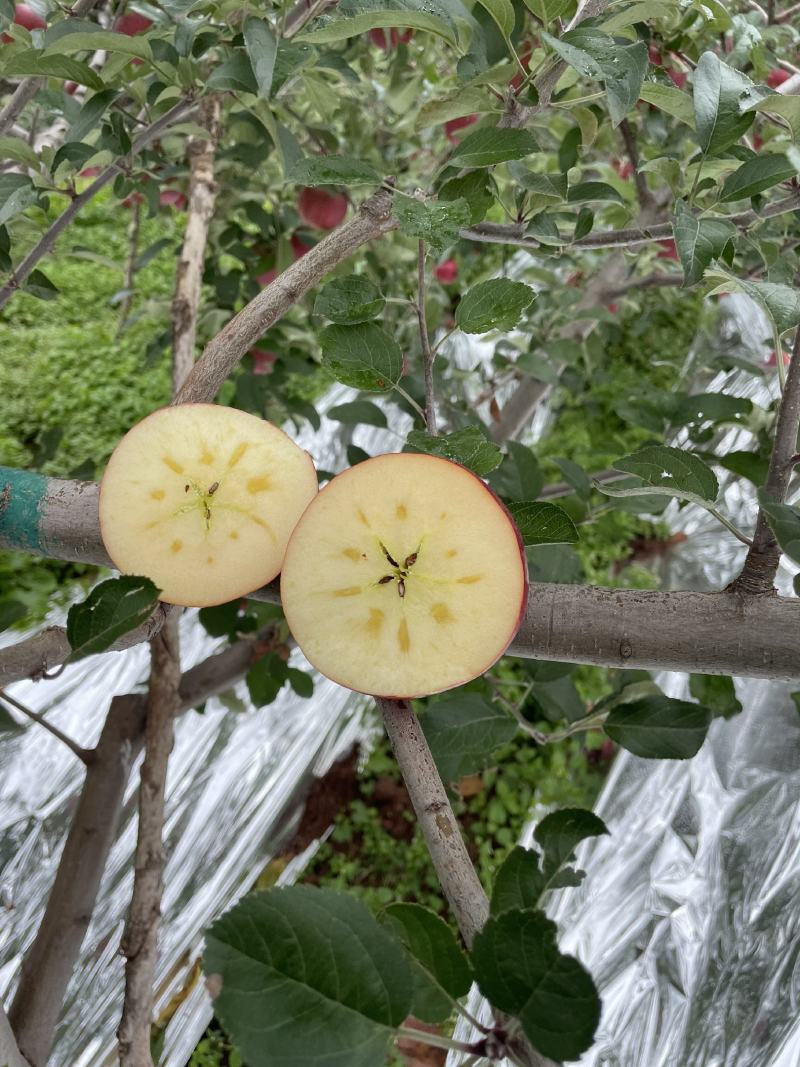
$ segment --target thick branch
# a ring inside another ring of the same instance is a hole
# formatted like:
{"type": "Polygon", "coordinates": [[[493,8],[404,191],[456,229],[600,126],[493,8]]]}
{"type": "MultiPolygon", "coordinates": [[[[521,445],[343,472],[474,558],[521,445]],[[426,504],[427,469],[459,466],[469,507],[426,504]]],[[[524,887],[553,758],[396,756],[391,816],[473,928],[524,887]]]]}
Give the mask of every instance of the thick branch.
{"type": "Polygon", "coordinates": [[[167,771],[173,736],[173,718],[179,706],[180,665],[178,631],[178,615],[175,611],[157,637],[151,641],[151,668],[145,731],[145,753],[140,773],[137,838],[132,901],[121,948],[126,960],[124,1005],[118,1033],[120,1067],[153,1067],[150,1049],[151,1025],[164,866],[163,833],[167,771]]]}
{"type": "MultiPolygon", "coordinates": [[[[13,1028],[33,1067],[43,1067],[48,1058],[61,1005],[95,905],[99,885],[117,829],[130,771],[142,747],[146,706],[144,695],[135,694],[115,698],[92,756],[55,879],[36,937],[24,960],[11,1013],[13,1028]]],[[[269,627],[214,654],[183,674],[179,688],[179,713],[191,709],[237,682],[274,641],[273,629],[269,627]]]]}
{"type": "Polygon", "coordinates": [[[215,153],[220,134],[220,100],[214,94],[203,99],[201,106],[201,121],[209,131],[209,139],[191,138],[187,149],[190,165],[190,178],[187,219],[181,254],[177,269],[175,296],[172,305],[173,393],[177,393],[187,378],[194,364],[197,318],[200,301],[204,259],[210,221],[213,215],[218,188],[214,176],[215,153]]]}
{"type": "Polygon", "coordinates": [[[427,432],[432,435],[437,435],[437,425],[433,376],[434,355],[431,349],[426,315],[425,242],[420,239],[418,249],[418,293],[416,303],[423,363],[426,401],[425,406],[425,418],[427,432]]]}
{"type": "MultiPolygon", "coordinates": [[[[0,309],[4,306],[21,287],[43,257],[51,252],[58,238],[82,208],[120,173],[124,172],[124,162],[116,161],[107,168],[81,193],[75,196],[67,207],[13,272],[9,280],[0,291],[0,309]]],[[[134,140],[128,158],[134,156],[171,125],[184,116],[191,105],[190,101],[182,100],[153,123],[134,140]]]]}
{"type": "Polygon", "coordinates": [[[356,216],[335,230],[289,267],[242,309],[205,348],[203,353],[175,399],[175,403],[211,402],[228,376],[245,354],[261,336],[332,269],[340,264],[362,245],[397,228],[397,222],[391,218],[392,193],[382,189],[365,201],[356,216]]]}
{"type": "MultiPolygon", "coordinates": [[[[764,491],[769,498],[780,503],[784,501],[794,466],[800,426],[800,329],[798,329],[783,393],[780,399],[775,429],[775,437],[764,491]]],[[[754,536],[741,573],[733,584],[734,589],[745,594],[768,594],[774,592],[773,584],[779,565],[781,551],[763,511],[759,508],[754,536]]],[[[783,359],[783,352],[776,352],[776,359],[783,359]]]]}

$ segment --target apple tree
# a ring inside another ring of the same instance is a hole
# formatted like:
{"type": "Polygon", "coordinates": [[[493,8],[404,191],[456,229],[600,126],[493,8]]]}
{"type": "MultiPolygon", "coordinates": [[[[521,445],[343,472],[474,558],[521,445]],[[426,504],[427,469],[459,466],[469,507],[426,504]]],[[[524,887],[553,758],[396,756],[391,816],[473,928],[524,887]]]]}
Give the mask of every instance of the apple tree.
{"type": "MultiPolygon", "coordinates": [[[[244,678],[256,706],[269,705],[285,685],[309,697],[314,679],[287,660],[292,642],[333,679],[375,698],[435,866],[454,926],[419,905],[397,902],[376,917],[349,896],[303,885],[246,896],[208,930],[203,964],[218,1015],[250,1067],[298,1063],[375,1067],[416,1017],[434,1025],[427,1042],[463,1054],[461,1062],[539,1065],[575,1059],[592,1044],[602,1005],[584,965],[559,949],[557,928],[544,911],[550,892],[579,884],[575,848],[608,830],[591,811],[555,810],[537,825],[534,849],[512,848],[486,895],[451,810],[452,782],[478,769],[518,730],[539,746],[593,728],[643,758],[689,759],[700,749],[713,718],[737,711],[731,675],[792,679],[800,677],[800,610],[796,596],[774,595],[780,559],[800,565],[800,511],[791,504],[800,420],[800,186],[800,76],[795,5],[707,0],[276,0],[266,5],[179,0],[0,3],[0,304],[4,329],[71,294],[52,279],[58,255],[82,252],[74,230],[91,204],[121,220],[119,338],[137,321],[144,266],[160,255],[174,261],[174,289],[141,353],[141,378],[163,374],[158,415],[130,400],[102,486],[21,467],[0,469],[0,545],[39,556],[119,569],[71,607],[65,627],[50,626],[0,650],[0,683],[47,678],[83,657],[151,643],[148,693],[112,698],[98,743],[88,752],[63,736],[87,770],[48,904],[0,1029],[0,1050],[11,1065],[47,1062],[68,982],[87,930],[121,810],[132,758],[142,752],[134,890],[122,948],[127,968],[118,1039],[122,1067],[147,1067],[159,1058],[152,1018],[161,890],[165,784],[174,718],[244,678]],[[741,574],[726,588],[707,592],[628,588],[581,580],[578,546],[606,521],[654,523],[671,501],[704,509],[742,548],[741,574]],[[702,298],[713,316],[731,293],[746,293],[768,321],[771,366],[701,352],[703,373],[736,367],[769,383],[774,401],[764,409],[730,391],[709,391],[647,346],[647,300],[656,292],[672,312],[702,298]],[[503,653],[522,663],[532,700],[548,696],[547,663],[566,665],[548,699],[557,710],[577,664],[604,669],[605,696],[576,714],[555,710],[545,732],[493,688],[492,664],[503,653]],[[346,427],[402,428],[394,454],[372,458],[351,441],[345,471],[316,470],[278,427],[320,426],[321,412],[346,427]],[[200,621],[227,644],[212,660],[182,671],[176,626],[180,606],[201,607],[200,621]],[[468,1044],[453,1041],[446,1026],[475,982],[495,1013],[468,1044]],[[719,499],[722,472],[758,491],[749,523],[741,529],[719,499]],[[643,323],[636,365],[624,365],[613,352],[620,320],[643,323]],[[666,669],[690,672],[692,700],[668,699],[647,672],[666,669]],[[751,448],[727,455],[716,448],[723,425],[750,431],[751,448]],[[178,215],[180,238],[142,242],[148,222],[178,215]],[[333,381],[351,388],[350,399],[327,410],[322,397],[333,381]],[[562,453],[565,420],[584,426],[562,453]]],[[[13,586],[0,591],[2,626],[19,623],[25,608],[13,586]]],[[[53,729],[4,689],[0,702],[53,729]]]]}

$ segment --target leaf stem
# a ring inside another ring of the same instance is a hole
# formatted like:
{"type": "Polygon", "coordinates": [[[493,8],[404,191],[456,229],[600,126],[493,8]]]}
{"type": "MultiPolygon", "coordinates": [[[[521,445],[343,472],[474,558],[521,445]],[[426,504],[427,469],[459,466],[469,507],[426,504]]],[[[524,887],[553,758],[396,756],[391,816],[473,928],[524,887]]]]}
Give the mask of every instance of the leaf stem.
{"type": "Polygon", "coordinates": [[[466,1043],[447,1038],[411,1027],[400,1026],[397,1030],[397,1037],[409,1039],[418,1042],[427,1044],[433,1047],[470,1053],[474,1053],[474,1047],[466,1043]]]}
{"type": "Polygon", "coordinates": [[[427,425],[427,421],[425,412],[422,408],[407,391],[402,388],[399,384],[395,384],[393,387],[415,410],[419,415],[423,422],[423,423],[427,425]]]}
{"type": "Polygon", "coordinates": [[[714,506],[706,504],[704,505],[711,515],[714,517],[724,526],[742,543],[749,547],[752,546],[752,540],[741,531],[714,506]]]}

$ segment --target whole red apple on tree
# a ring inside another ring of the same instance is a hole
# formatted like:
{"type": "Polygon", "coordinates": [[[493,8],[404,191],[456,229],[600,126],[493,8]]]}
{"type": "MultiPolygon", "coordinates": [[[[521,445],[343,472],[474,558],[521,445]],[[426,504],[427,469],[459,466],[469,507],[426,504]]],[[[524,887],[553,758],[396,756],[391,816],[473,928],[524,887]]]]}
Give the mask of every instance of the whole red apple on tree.
{"type": "Polygon", "coordinates": [[[458,278],[458,263],[452,258],[441,262],[434,270],[435,277],[443,284],[451,284],[458,278]]]}
{"type": "Polygon", "coordinates": [[[306,187],[301,190],[297,202],[297,209],[301,218],[307,225],[324,230],[331,230],[340,224],[346,215],[348,203],[347,198],[341,193],[331,193],[319,188],[306,187]]]}
{"type": "Polygon", "coordinates": [[[159,202],[162,207],[172,206],[177,210],[184,210],[188,202],[186,196],[178,190],[172,189],[163,189],[159,195],[159,202]]]}
{"type": "MultiPolygon", "coordinates": [[[[20,4],[15,7],[13,22],[30,31],[36,29],[46,29],[46,23],[40,15],[26,4],[20,4]]],[[[4,33],[1,40],[5,43],[10,43],[14,39],[9,35],[4,33]]]]}

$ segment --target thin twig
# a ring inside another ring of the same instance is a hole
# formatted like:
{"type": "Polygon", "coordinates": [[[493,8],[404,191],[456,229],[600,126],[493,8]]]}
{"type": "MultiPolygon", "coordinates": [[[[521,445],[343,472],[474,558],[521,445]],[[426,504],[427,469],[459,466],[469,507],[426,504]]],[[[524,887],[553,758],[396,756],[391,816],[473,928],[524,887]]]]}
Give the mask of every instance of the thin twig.
{"type": "Polygon", "coordinates": [[[424,241],[420,239],[418,247],[418,293],[416,303],[416,308],[419,325],[420,338],[423,360],[426,399],[425,408],[425,421],[428,434],[437,435],[437,427],[433,375],[434,355],[431,350],[426,313],[426,285],[425,268],[426,250],[424,241]]]}
{"type": "Polygon", "coordinates": [[[140,773],[139,802],[139,819],[132,900],[121,949],[126,959],[123,1012],[118,1032],[120,1067],[152,1067],[150,1046],[153,991],[157,958],[157,942],[163,886],[163,830],[166,778],[173,733],[173,717],[179,706],[180,665],[178,639],[178,615],[174,612],[160,633],[151,643],[151,669],[145,732],[145,754],[140,773]]]}
{"type": "MultiPolygon", "coordinates": [[[[1,309],[22,286],[42,258],[52,250],[59,236],[69,225],[80,210],[120,173],[124,172],[124,164],[121,159],[109,165],[84,191],[76,196],[12,273],[9,279],[0,291],[0,307],[1,309]]],[[[192,105],[189,98],[180,101],[139,135],[132,144],[129,156],[134,156],[171,125],[183,117],[192,105]]]]}
{"type": "Polygon", "coordinates": [[[42,715],[25,706],[5,691],[0,689],[0,699],[41,726],[61,742],[87,767],[92,758],[92,752],[84,748],[49,721],[42,715]]]}
{"type": "Polygon", "coordinates": [[[122,299],[117,330],[115,340],[119,340],[126,327],[134,299],[134,289],[139,243],[139,237],[141,218],[141,202],[135,193],[132,198],[131,209],[131,217],[128,229],[128,253],[123,282],[124,295],[122,299]]]}
{"type": "Polygon", "coordinates": [[[640,206],[643,207],[652,202],[652,196],[647,186],[646,177],[639,169],[639,156],[635,132],[627,118],[621,121],[619,128],[630,161],[632,165],[637,196],[640,206]]]}
{"type": "Polygon", "coordinates": [[[794,5],[777,14],[773,20],[777,23],[782,23],[790,21],[796,14],[800,13],[800,3],[794,5]]]}
{"type": "MultiPolygon", "coordinates": [[[[775,436],[764,490],[767,497],[781,504],[785,499],[792,473],[800,425],[800,328],[798,328],[784,388],[779,404],[775,427],[775,436]]],[[[753,540],[740,575],[730,587],[735,591],[750,594],[774,593],[773,583],[780,562],[781,550],[763,511],[759,508],[753,540]]],[[[779,349],[775,356],[780,361],[784,356],[779,349]]]]}

